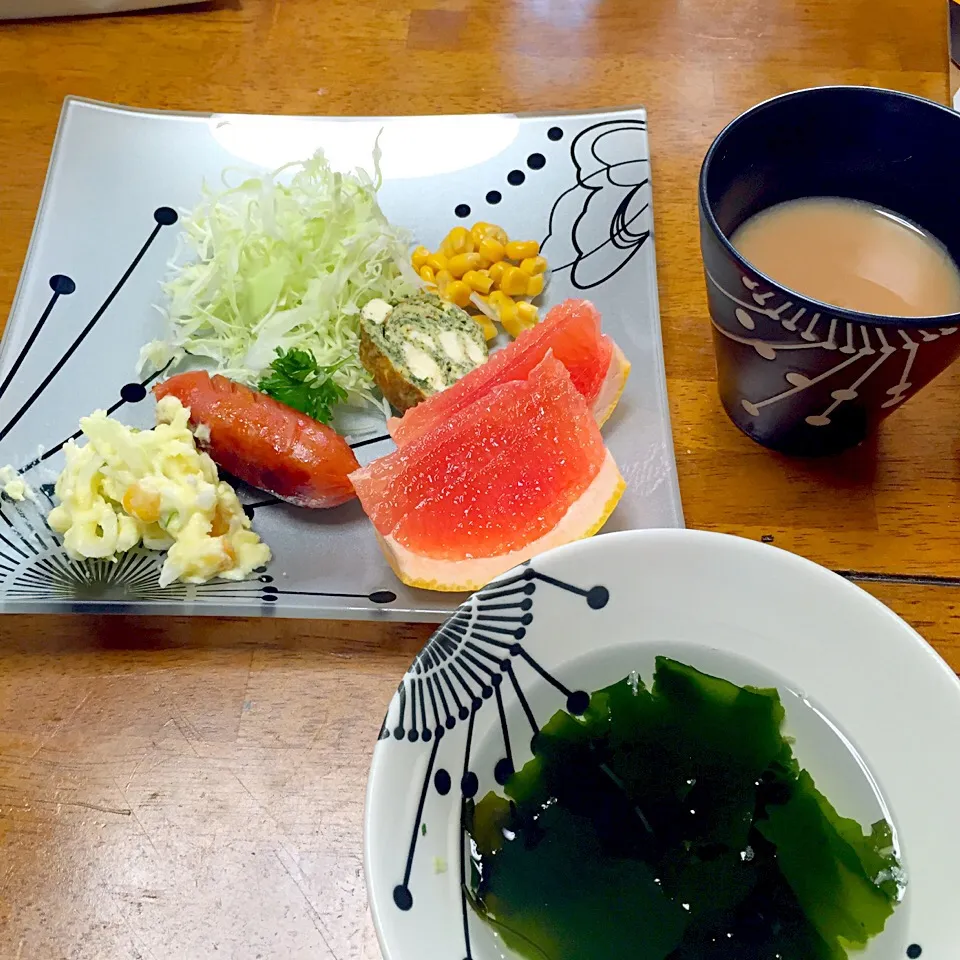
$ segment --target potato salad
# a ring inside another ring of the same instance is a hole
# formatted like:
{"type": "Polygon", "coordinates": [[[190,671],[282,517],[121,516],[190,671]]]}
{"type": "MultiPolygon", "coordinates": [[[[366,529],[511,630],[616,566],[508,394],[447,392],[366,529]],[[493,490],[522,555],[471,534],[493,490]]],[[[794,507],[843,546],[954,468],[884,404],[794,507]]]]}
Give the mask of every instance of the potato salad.
{"type": "Polygon", "coordinates": [[[168,551],[158,580],[162,587],[176,581],[201,584],[214,577],[238,581],[269,561],[272,553],[253,530],[231,485],[219,479],[216,466],[207,454],[199,451],[188,425],[189,410],[171,395],[157,402],[157,426],[150,431],[127,427],[99,410],[79,421],[86,442],[82,447],[71,441],[65,448],[66,464],[54,487],[60,503],[48,514],[49,527],[63,535],[65,549],[71,558],[114,558],[140,543],[151,550],[168,551]]]}

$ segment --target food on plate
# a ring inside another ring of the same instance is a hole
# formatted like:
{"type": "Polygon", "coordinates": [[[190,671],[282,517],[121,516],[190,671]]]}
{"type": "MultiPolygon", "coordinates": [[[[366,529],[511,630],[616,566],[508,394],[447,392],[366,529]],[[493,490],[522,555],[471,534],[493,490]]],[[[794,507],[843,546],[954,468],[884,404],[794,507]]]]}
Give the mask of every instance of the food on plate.
{"type": "Polygon", "coordinates": [[[559,710],[533,740],[533,758],[506,779],[503,793],[466,801],[465,820],[473,860],[469,893],[476,912],[495,928],[508,950],[531,960],[684,960],[733,960],[782,957],[786,960],[843,960],[883,930],[905,890],[890,824],[880,819],[866,834],[857,821],[840,816],[793,755],[792,741],[781,732],[785,712],[776,690],[741,687],[665,657],[657,657],[652,690],[635,673],[591,695],[581,716],[559,710]]]}
{"type": "Polygon", "coordinates": [[[270,560],[270,548],[259,539],[229,483],[220,480],[212,459],[198,450],[188,426],[188,412],[175,396],[167,396],[157,404],[157,427],[143,431],[120,424],[100,409],[79,423],[87,442],[79,447],[72,439],[64,447],[65,465],[54,488],[59,502],[47,517],[50,528],[63,535],[65,550],[71,558],[114,558],[140,543],[152,550],[167,551],[158,582],[162,587],[176,580],[200,584],[214,577],[239,581],[270,560]]]}
{"type": "Polygon", "coordinates": [[[488,352],[484,337],[478,325],[459,307],[432,294],[419,294],[394,301],[372,300],[364,307],[361,318],[360,359],[389,403],[401,413],[448,387],[486,361],[488,352]]]}
{"type": "Polygon", "coordinates": [[[391,454],[350,475],[359,499],[376,529],[388,561],[404,584],[428,589],[458,592],[478,589],[505,570],[545,550],[598,532],[616,506],[625,486],[613,458],[605,448],[594,418],[563,364],[549,354],[523,378],[499,383],[469,406],[457,410],[391,454]]]}
{"type": "Polygon", "coordinates": [[[332,418],[332,407],[347,400],[347,392],[332,378],[339,365],[320,367],[311,353],[295,348],[285,351],[278,347],[277,356],[258,383],[258,391],[322,423],[329,424],[332,418]]]}
{"type": "Polygon", "coordinates": [[[12,465],[6,465],[0,468],[0,490],[13,501],[21,502],[26,499],[36,500],[36,495],[32,489],[12,465]]]}
{"type": "Polygon", "coordinates": [[[491,354],[489,361],[447,389],[407,412],[402,418],[390,418],[387,429],[398,445],[402,446],[433,429],[501,384],[509,380],[524,379],[549,351],[567,367],[574,385],[590,406],[599,425],[603,424],[616,407],[630,371],[630,364],[615,343],[600,331],[600,314],[589,301],[567,300],[552,308],[542,322],[505,347],[491,354]]]}
{"type": "Polygon", "coordinates": [[[407,232],[388,223],[377,202],[380,150],[375,146],[373,157],[374,174],[334,172],[320,151],[311,158],[218,192],[205,189],[202,203],[185,219],[180,264],[164,288],[169,302],[165,310],[169,328],[166,339],[148,344],[141,352],[141,366],[158,370],[187,354],[207,358],[230,378],[254,387],[279,350],[307,350],[320,367],[335,367],[331,378],[347,393],[351,403],[367,402],[383,408],[358,354],[360,311],[373,298],[395,298],[416,292],[421,285],[409,262],[407,232]]]}
{"type": "Polygon", "coordinates": [[[543,292],[548,262],[540,255],[538,241],[511,240],[500,226],[479,221],[471,227],[457,226],[451,229],[435,253],[422,246],[416,247],[411,256],[411,263],[422,281],[442,298],[463,308],[472,308],[487,340],[493,339],[498,334],[491,320],[498,320],[513,338],[539,321],[538,309],[531,301],[543,292]]]}
{"type": "Polygon", "coordinates": [[[333,507],[352,499],[355,494],[347,474],[360,466],[345,439],[329,427],[271,397],[218,375],[211,376],[205,371],[192,371],[174,376],[153,388],[157,399],[174,396],[187,408],[199,444],[219,466],[243,481],[298,506],[313,508],[333,507]]]}

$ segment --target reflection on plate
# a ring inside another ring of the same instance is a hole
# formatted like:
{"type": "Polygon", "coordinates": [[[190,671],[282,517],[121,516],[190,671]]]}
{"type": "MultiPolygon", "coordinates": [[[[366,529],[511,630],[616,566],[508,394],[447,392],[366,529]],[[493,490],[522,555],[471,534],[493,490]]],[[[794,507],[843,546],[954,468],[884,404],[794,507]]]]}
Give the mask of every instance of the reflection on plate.
{"type": "MultiPolygon", "coordinates": [[[[643,109],[571,115],[340,119],[192,115],[136,111],[68,98],[63,114],[37,222],[0,356],[0,462],[13,464],[39,493],[38,504],[0,502],[0,603],[3,609],[442,619],[460,598],[425,593],[399,584],[382,558],[372,529],[356,502],[320,513],[297,510],[241,485],[240,496],[276,559],[255,580],[155,588],[159,557],[137,550],[118,563],[70,561],[44,521],[67,439],[77,436],[77,418],[101,407],[131,426],[146,427],[154,422],[149,390],[157,375],[139,380],[134,373],[141,345],[163,334],[159,288],[177,244],[178,211],[195,206],[204,180],[215,184],[226,167],[260,171],[324,148],[336,167],[366,166],[379,131],[385,179],[379,199],[386,216],[433,250],[453,223],[495,218],[511,235],[539,237],[552,268],[546,307],[574,295],[589,297],[601,311],[605,328],[633,363],[633,375],[604,437],[629,487],[606,530],[682,526],[664,382],[656,287],[646,121],[643,109]]],[[[353,444],[362,464],[393,449],[374,418],[353,444]]]]}
{"type": "Polygon", "coordinates": [[[960,682],[915,632],[869,595],[821,567],[777,549],[737,538],[693,531],[635,531],[573,544],[537,558],[493,583],[465,603],[434,635],[406,673],[388,709],[374,756],[368,788],[365,830],[365,867],[374,918],[386,960],[513,957],[493,931],[472,913],[462,887],[471,880],[462,820],[467,802],[496,790],[531,757],[530,738],[559,710],[581,713],[588,694],[635,671],[649,680],[656,655],[670,656],[734,683],[777,688],[786,710],[785,732],[794,738],[794,753],[838,811],[867,825],[883,817],[891,823],[908,882],[905,899],[860,957],[877,960],[946,955],[960,937],[960,921],[950,906],[960,889],[952,864],[960,852],[960,835],[953,827],[960,772],[952,737],[960,721],[960,682]]]}

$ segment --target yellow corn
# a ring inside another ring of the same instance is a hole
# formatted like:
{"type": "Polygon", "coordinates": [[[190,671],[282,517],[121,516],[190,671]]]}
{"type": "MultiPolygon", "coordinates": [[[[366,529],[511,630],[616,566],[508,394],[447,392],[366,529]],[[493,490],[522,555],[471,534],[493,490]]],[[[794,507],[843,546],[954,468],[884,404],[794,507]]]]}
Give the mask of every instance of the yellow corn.
{"type": "Polygon", "coordinates": [[[131,484],[124,493],[122,499],[122,505],[127,514],[145,523],[152,523],[159,520],[161,500],[160,494],[144,490],[138,484],[131,484]]]}
{"type": "Polygon", "coordinates": [[[517,267],[512,265],[507,265],[502,273],[499,284],[500,289],[505,293],[511,296],[523,295],[527,293],[528,283],[536,279],[529,277],[517,267]]]}
{"type": "Polygon", "coordinates": [[[488,294],[493,286],[493,282],[489,275],[485,276],[476,270],[469,270],[463,275],[462,280],[471,290],[483,294],[488,294]]]}
{"type": "Polygon", "coordinates": [[[509,259],[519,261],[529,258],[536,257],[539,253],[539,245],[537,241],[512,241],[505,244],[506,251],[506,255],[509,259]]]}
{"type": "Polygon", "coordinates": [[[508,237],[505,231],[497,225],[484,222],[477,222],[471,229],[471,236],[478,248],[483,238],[492,238],[505,245],[508,241],[508,237]]]}
{"type": "Polygon", "coordinates": [[[428,265],[425,264],[419,268],[419,277],[426,283],[435,285],[436,277],[435,271],[428,265]]]}
{"type": "Polygon", "coordinates": [[[520,320],[518,310],[518,304],[512,302],[509,304],[505,305],[498,311],[501,324],[510,336],[516,338],[526,327],[520,320]]]}
{"type": "Polygon", "coordinates": [[[450,258],[447,264],[447,268],[454,278],[458,279],[462,277],[466,272],[478,269],[481,265],[481,258],[479,254],[475,253],[462,253],[450,258]]]}
{"type": "Polygon", "coordinates": [[[503,261],[499,261],[494,263],[493,263],[488,272],[495,286],[499,285],[504,271],[508,265],[508,264],[503,261]]]}
{"type": "Polygon", "coordinates": [[[478,252],[481,257],[493,264],[504,259],[505,252],[504,245],[497,240],[491,237],[484,237],[478,246],[478,252]]]}
{"type": "Polygon", "coordinates": [[[430,255],[430,251],[425,246],[418,246],[413,252],[411,256],[411,261],[415,270],[419,271],[423,266],[430,255]]]}
{"type": "Polygon", "coordinates": [[[436,284],[440,295],[443,296],[447,287],[454,279],[451,273],[446,270],[441,270],[436,275],[436,284]]]}
{"type": "Polygon", "coordinates": [[[546,271],[548,265],[547,260],[543,257],[538,255],[533,257],[528,257],[522,260],[520,264],[520,269],[530,276],[542,274],[546,271]]]}
{"type": "Polygon", "coordinates": [[[447,269],[448,259],[442,252],[430,254],[425,261],[425,265],[429,266],[437,273],[447,269]]]}
{"type": "Polygon", "coordinates": [[[489,223],[481,221],[474,224],[470,230],[470,234],[476,246],[479,247],[480,243],[487,235],[487,230],[492,226],[489,223]]]}
{"type": "Polygon", "coordinates": [[[544,288],[544,274],[538,274],[527,279],[525,294],[530,297],[536,297],[540,295],[544,288]]]}
{"type": "Polygon", "coordinates": [[[462,308],[467,306],[470,301],[472,290],[466,283],[461,280],[454,280],[446,286],[444,293],[444,298],[462,308]]]}
{"type": "Polygon", "coordinates": [[[486,341],[490,341],[496,337],[498,332],[494,323],[483,313],[478,313],[472,317],[481,328],[483,334],[486,341]]]}
{"type": "Polygon", "coordinates": [[[220,506],[218,504],[212,521],[210,535],[213,537],[219,537],[228,533],[230,528],[229,520],[223,514],[220,506]]]}
{"type": "Polygon", "coordinates": [[[509,239],[505,229],[493,224],[487,224],[486,236],[495,240],[504,245],[508,244],[509,239]]]}
{"type": "Polygon", "coordinates": [[[500,317],[505,308],[516,305],[513,299],[501,290],[495,290],[486,298],[489,305],[494,308],[500,317]]]}
{"type": "Polygon", "coordinates": [[[527,328],[534,326],[539,320],[539,314],[537,308],[531,303],[524,301],[520,301],[516,304],[519,321],[527,328]]]}
{"type": "Polygon", "coordinates": [[[469,231],[464,226],[458,226],[451,229],[447,236],[441,244],[440,251],[449,258],[453,257],[459,254],[471,252],[475,249],[475,244],[469,231]]]}

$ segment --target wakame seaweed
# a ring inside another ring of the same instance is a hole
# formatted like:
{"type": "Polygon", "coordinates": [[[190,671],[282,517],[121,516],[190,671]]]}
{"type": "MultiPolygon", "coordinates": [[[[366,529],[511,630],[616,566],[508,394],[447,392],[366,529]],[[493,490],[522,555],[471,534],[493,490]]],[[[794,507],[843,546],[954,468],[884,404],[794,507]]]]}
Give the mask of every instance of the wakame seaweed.
{"type": "Polygon", "coordinates": [[[534,739],[534,757],[506,781],[505,798],[491,792],[477,803],[467,801],[466,825],[475,845],[469,894],[475,910],[499,931],[508,947],[531,960],[830,960],[847,960],[847,948],[860,947],[882,930],[903,891],[889,824],[880,820],[866,836],[856,821],[840,817],[794,757],[789,741],[780,733],[785,714],[777,690],[742,687],[659,656],[651,690],[634,675],[593,694],[583,717],[558,711],[534,739]]]}

